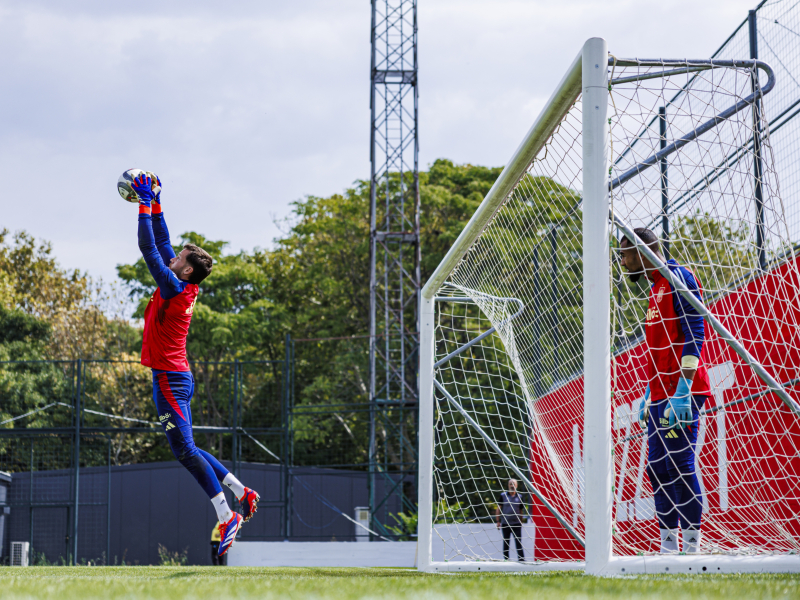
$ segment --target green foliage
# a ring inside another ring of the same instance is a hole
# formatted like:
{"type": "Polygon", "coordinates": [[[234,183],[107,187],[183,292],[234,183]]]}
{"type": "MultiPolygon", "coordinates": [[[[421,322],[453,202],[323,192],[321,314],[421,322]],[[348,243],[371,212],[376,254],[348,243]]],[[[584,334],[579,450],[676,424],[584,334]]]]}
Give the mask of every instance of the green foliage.
{"type": "Polygon", "coordinates": [[[120,306],[113,287],[105,286],[102,281],[94,281],[82,272],[65,270],[58,265],[49,243],[37,241],[24,231],[10,236],[7,230],[0,230],[0,305],[42,319],[49,327],[51,332],[47,344],[40,348],[45,357],[55,359],[72,359],[111,358],[116,353],[129,351],[134,329],[123,319],[118,316],[120,306]]]}
{"type": "Polygon", "coordinates": [[[681,217],[675,220],[671,234],[670,255],[683,264],[689,264],[707,290],[719,290],[727,288],[740,273],[755,270],[758,266],[758,258],[750,239],[751,234],[746,221],[722,221],[699,211],[695,214],[681,217]]]}
{"type": "Polygon", "coordinates": [[[464,505],[464,503],[460,501],[449,503],[443,498],[435,502],[433,514],[435,523],[444,524],[449,524],[464,523],[471,519],[472,515],[469,507],[464,505]]]}
{"type": "Polygon", "coordinates": [[[390,513],[390,517],[395,521],[396,525],[385,524],[384,527],[396,537],[392,538],[396,541],[412,541],[416,539],[418,524],[418,512],[408,514],[401,512],[397,514],[390,513]]]}
{"type": "MultiPolygon", "coordinates": [[[[74,422],[71,407],[74,401],[77,372],[75,359],[133,358],[129,352],[135,344],[136,330],[123,319],[114,316],[119,310],[114,291],[76,271],[68,271],[60,268],[48,243],[38,242],[24,231],[10,237],[4,229],[0,235],[0,374],[0,427],[7,429],[17,428],[68,427],[74,422]],[[10,419],[28,414],[22,419],[10,419]]],[[[35,438],[35,469],[65,468],[69,461],[69,450],[63,451],[66,440],[53,436],[35,438]]],[[[6,435],[0,439],[0,470],[13,472],[30,469],[31,444],[6,435]]],[[[91,388],[91,368],[88,373],[86,391],[91,388]]]]}
{"type": "Polygon", "coordinates": [[[181,552],[170,552],[167,547],[159,543],[157,551],[159,556],[160,566],[182,566],[188,564],[188,547],[181,552]]]}
{"type": "Polygon", "coordinates": [[[27,314],[20,310],[13,310],[0,306],[0,344],[5,345],[17,342],[22,342],[27,346],[45,341],[49,338],[51,331],[50,325],[46,322],[31,315],[27,314]]]}
{"type": "MultiPolygon", "coordinates": [[[[17,309],[10,309],[0,306],[0,373],[0,423],[5,422],[0,427],[31,426],[45,427],[69,422],[69,416],[61,410],[56,418],[50,413],[41,412],[28,418],[24,423],[6,421],[21,414],[41,408],[55,401],[69,402],[72,392],[72,380],[70,376],[70,365],[43,361],[51,334],[51,326],[43,320],[17,309]]],[[[0,438],[0,455],[13,442],[9,438],[0,438]]],[[[4,464],[4,470],[10,470],[9,465],[4,464]]]]}

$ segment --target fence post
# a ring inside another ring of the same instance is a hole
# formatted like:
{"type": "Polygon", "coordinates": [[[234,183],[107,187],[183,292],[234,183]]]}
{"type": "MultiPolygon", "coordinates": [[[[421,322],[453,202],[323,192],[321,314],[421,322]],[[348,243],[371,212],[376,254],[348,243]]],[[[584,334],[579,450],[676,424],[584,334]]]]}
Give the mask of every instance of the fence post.
{"type": "MultiPolygon", "coordinates": [[[[761,108],[761,100],[757,98],[753,103],[754,179],[754,192],[756,207],[756,241],[759,267],[762,272],[766,271],[765,234],[763,190],[763,168],[761,150],[761,132],[760,128],[761,108]]],[[[756,10],[750,10],[748,14],[750,58],[758,59],[756,10]]],[[[754,69],[751,81],[751,87],[754,93],[758,90],[757,85],[758,70],[754,69]]]]}
{"type": "MultiPolygon", "coordinates": [[[[662,231],[662,248],[666,259],[670,259],[669,248],[669,220],[668,216],[669,208],[668,175],[668,170],[667,157],[660,159],[660,168],[661,176],[660,183],[661,189],[662,221],[661,225],[662,231]]],[[[666,138],[667,132],[666,105],[658,108],[659,122],[660,151],[664,149],[668,146],[666,138]]]]}
{"type": "Polygon", "coordinates": [[[554,388],[559,379],[559,367],[560,363],[559,352],[559,315],[558,280],[557,241],[557,225],[553,223],[550,230],[551,242],[551,297],[552,325],[551,336],[553,352],[553,374],[550,388],[554,388]]]}
{"type": "Polygon", "coordinates": [[[291,484],[290,474],[291,456],[291,442],[292,430],[290,418],[290,412],[293,357],[291,336],[288,332],[285,337],[285,353],[283,374],[282,415],[283,444],[281,468],[284,502],[284,538],[287,542],[291,534],[291,494],[290,490],[291,484]]]}
{"type": "Polygon", "coordinates": [[[105,562],[106,566],[110,566],[110,537],[111,505],[111,479],[112,475],[111,470],[111,453],[112,441],[110,437],[108,439],[108,450],[107,473],[107,539],[106,560],[105,562]]]}
{"type": "Polygon", "coordinates": [[[77,565],[78,541],[79,511],[79,476],[80,442],[81,408],[83,365],[82,359],[77,359],[77,370],[75,400],[75,409],[74,413],[75,427],[74,488],[74,501],[73,550],[73,555],[72,562],[73,566],[77,565]]]}
{"type": "Polygon", "coordinates": [[[240,475],[238,456],[239,440],[238,414],[239,402],[239,359],[235,358],[233,366],[234,372],[232,424],[233,431],[232,450],[233,474],[238,478],[240,475]]]}
{"type": "Polygon", "coordinates": [[[30,455],[29,502],[29,549],[28,564],[32,566],[34,565],[34,550],[33,539],[34,517],[34,509],[33,505],[34,501],[34,496],[33,492],[34,486],[34,437],[30,436],[30,455]]]}

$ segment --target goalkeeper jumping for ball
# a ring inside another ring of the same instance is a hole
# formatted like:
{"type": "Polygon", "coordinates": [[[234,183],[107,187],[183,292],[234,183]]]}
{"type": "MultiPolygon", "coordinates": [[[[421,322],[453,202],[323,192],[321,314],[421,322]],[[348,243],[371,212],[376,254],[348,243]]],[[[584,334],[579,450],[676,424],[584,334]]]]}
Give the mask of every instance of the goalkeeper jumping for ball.
{"type": "Polygon", "coordinates": [[[134,178],[131,186],[139,198],[138,243],[148,269],[158,286],[145,309],[141,363],[153,370],[153,396],[158,414],[173,454],[193,476],[210,498],[221,524],[218,555],[223,556],[231,546],[242,523],[250,519],[256,511],[259,494],[246,487],[215,458],[195,445],[192,431],[191,400],[194,390],[194,381],[186,355],[186,340],[200,284],[212,271],[212,257],[194,244],[186,244],[177,257],[174,253],[161,207],[161,183],[156,176],[144,173],[134,178]],[[244,515],[234,512],[228,506],[221,484],[228,486],[240,501],[244,515]]]}
{"type": "MultiPolygon", "coordinates": [[[[651,282],[645,332],[647,348],[647,387],[639,407],[639,420],[648,435],[648,475],[653,489],[656,515],[659,523],[661,539],[660,553],[678,553],[678,523],[682,528],[683,553],[695,553],[699,551],[703,497],[695,469],[695,454],[700,412],[710,392],[709,381],[704,362],[703,347],[706,336],[704,320],[691,305],[647,259],[641,255],[632,242],[626,237],[620,241],[620,261],[634,283],[644,274],[651,282]]],[[[671,259],[667,261],[661,257],[659,239],[650,229],[640,228],[633,232],[665,262],[672,274],[681,280],[698,299],[702,299],[702,284],[691,271],[671,259]]]]}

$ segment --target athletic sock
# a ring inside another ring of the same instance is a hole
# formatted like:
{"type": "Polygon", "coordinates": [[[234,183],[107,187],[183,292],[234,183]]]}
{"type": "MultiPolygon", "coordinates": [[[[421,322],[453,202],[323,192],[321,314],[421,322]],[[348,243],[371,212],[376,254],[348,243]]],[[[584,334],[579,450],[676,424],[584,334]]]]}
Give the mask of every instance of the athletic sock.
{"type": "Polygon", "coordinates": [[[682,530],[683,544],[683,552],[688,553],[698,553],[701,539],[701,532],[698,530],[682,530]]]}
{"type": "Polygon", "coordinates": [[[223,479],[222,483],[231,489],[237,499],[241,499],[244,495],[245,491],[245,487],[232,473],[228,473],[223,479]]]}
{"type": "Polygon", "coordinates": [[[664,554],[675,553],[679,551],[678,545],[679,533],[677,528],[675,529],[660,529],[661,542],[660,553],[664,554]]]}
{"type": "Polygon", "coordinates": [[[220,523],[227,523],[233,516],[233,512],[230,510],[223,492],[222,492],[210,499],[215,509],[220,523]]]}

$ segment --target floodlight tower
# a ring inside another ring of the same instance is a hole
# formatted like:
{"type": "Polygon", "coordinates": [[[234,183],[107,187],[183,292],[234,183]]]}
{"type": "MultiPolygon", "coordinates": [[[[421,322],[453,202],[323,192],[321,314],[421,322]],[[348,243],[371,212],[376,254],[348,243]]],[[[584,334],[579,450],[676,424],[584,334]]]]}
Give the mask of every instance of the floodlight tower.
{"type": "Polygon", "coordinates": [[[370,302],[370,383],[369,480],[371,521],[374,530],[384,534],[390,512],[414,507],[417,467],[418,364],[419,332],[417,313],[420,283],[418,140],[417,33],[417,0],[372,0],[371,121],[371,181],[370,204],[371,255],[370,302]]]}

